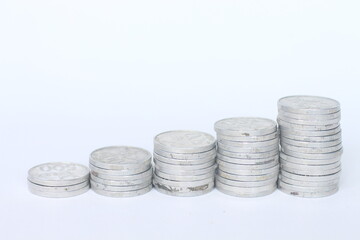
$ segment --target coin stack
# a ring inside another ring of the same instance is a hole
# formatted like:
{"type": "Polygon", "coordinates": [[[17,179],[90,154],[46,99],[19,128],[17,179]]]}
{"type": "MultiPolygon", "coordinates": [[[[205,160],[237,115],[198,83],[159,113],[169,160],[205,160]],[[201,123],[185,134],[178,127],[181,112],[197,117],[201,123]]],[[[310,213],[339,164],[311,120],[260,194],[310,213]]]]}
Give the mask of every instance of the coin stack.
{"type": "Polygon", "coordinates": [[[141,195],[149,192],[152,188],[152,167],[151,162],[152,158],[151,153],[141,148],[124,146],[113,146],[109,147],[106,147],[93,151],[90,156],[91,181],[91,188],[98,194],[110,197],[131,197],[141,195]]]}
{"type": "Polygon", "coordinates": [[[337,192],[341,167],[340,159],[343,151],[342,147],[340,123],[340,104],[335,100],[323,97],[307,96],[290,96],[278,100],[278,123],[280,128],[281,138],[281,152],[280,156],[281,172],[278,185],[280,190],[286,193],[297,196],[306,197],[323,197],[331,195],[337,192]]]}
{"type": "Polygon", "coordinates": [[[217,144],[218,148],[217,159],[218,166],[216,178],[216,188],[226,194],[239,197],[258,197],[267,195],[275,191],[279,170],[279,141],[276,121],[262,118],[240,117],[238,118],[230,118],[221,120],[215,123],[214,127],[217,134],[217,144]]]}
{"type": "Polygon", "coordinates": [[[154,156],[155,170],[153,182],[154,186],[159,192],[174,196],[198,196],[210,192],[214,187],[214,182],[216,150],[215,146],[216,142],[214,137],[206,133],[195,131],[169,131],[157,135],[154,139],[154,156]]]}
{"type": "Polygon", "coordinates": [[[76,196],[86,192],[89,188],[89,169],[85,166],[79,164],[63,162],[53,162],[39,165],[32,168],[28,171],[28,187],[30,192],[36,195],[44,197],[58,198],[62,198],[76,196]]]}

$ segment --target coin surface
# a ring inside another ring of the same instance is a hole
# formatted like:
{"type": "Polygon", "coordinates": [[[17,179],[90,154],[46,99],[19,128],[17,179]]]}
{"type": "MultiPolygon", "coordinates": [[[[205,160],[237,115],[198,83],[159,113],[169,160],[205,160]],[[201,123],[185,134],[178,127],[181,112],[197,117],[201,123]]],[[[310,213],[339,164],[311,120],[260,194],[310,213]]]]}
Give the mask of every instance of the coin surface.
{"type": "Polygon", "coordinates": [[[276,184],[272,184],[258,187],[240,187],[227,185],[217,180],[216,182],[216,186],[218,190],[228,195],[230,195],[238,197],[260,197],[271,194],[272,193],[277,189],[276,184]]]}
{"type": "Polygon", "coordinates": [[[80,183],[72,185],[64,186],[46,186],[33,183],[29,181],[28,182],[28,188],[30,188],[36,191],[45,192],[61,193],[66,192],[72,191],[79,190],[89,185],[89,181],[87,181],[80,183]]]}
{"type": "Polygon", "coordinates": [[[208,193],[213,189],[215,185],[213,181],[197,186],[182,186],[184,187],[174,186],[170,185],[159,182],[158,182],[154,179],[153,183],[155,188],[160,192],[168,195],[182,197],[192,197],[202,195],[208,193]]]}
{"type": "Polygon", "coordinates": [[[331,114],[340,111],[340,103],[333,99],[323,97],[313,96],[305,96],[300,95],[296,96],[290,96],[282,98],[278,101],[278,109],[294,113],[311,114],[331,114]]]}
{"type": "Polygon", "coordinates": [[[28,180],[36,184],[48,186],[63,186],[72,185],[84,182],[89,179],[89,169],[85,166],[78,164],[67,162],[50,162],[48,163],[41,164],[31,168],[28,172],[28,180]]]}
{"type": "Polygon", "coordinates": [[[150,185],[142,189],[131,191],[110,191],[99,189],[101,188],[93,187],[92,189],[95,193],[108,197],[120,198],[127,197],[133,197],[142,195],[147,193],[152,190],[152,186],[150,183],[150,185]]]}
{"type": "Polygon", "coordinates": [[[44,191],[40,191],[36,189],[32,188],[29,188],[29,191],[33,194],[43,197],[54,198],[64,198],[77,196],[82,194],[88,191],[89,189],[89,185],[86,185],[86,186],[80,189],[72,191],[54,192],[44,191]]]}

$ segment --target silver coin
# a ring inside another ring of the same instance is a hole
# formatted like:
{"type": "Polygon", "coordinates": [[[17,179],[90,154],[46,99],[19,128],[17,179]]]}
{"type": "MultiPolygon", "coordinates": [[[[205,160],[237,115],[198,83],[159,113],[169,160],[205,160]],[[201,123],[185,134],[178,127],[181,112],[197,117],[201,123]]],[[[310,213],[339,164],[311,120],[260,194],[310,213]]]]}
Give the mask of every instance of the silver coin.
{"type": "Polygon", "coordinates": [[[267,180],[272,179],[278,176],[279,171],[261,175],[239,175],[234,174],[225,172],[220,169],[217,169],[217,174],[222,177],[228,179],[236,181],[263,181],[267,180]]]}
{"type": "Polygon", "coordinates": [[[151,167],[145,171],[141,173],[130,175],[116,175],[102,174],[95,171],[92,171],[91,174],[99,178],[110,180],[125,181],[141,179],[147,178],[147,177],[152,175],[153,171],[151,167]]]}
{"type": "Polygon", "coordinates": [[[279,125],[280,132],[280,136],[286,136],[284,137],[292,138],[293,135],[297,136],[314,137],[319,137],[330,136],[338,133],[341,131],[341,127],[339,126],[333,129],[327,130],[299,130],[292,128],[284,127],[283,125],[279,125]]]}
{"type": "Polygon", "coordinates": [[[221,165],[219,165],[219,170],[229,173],[239,175],[247,175],[245,176],[252,175],[250,176],[257,175],[261,175],[274,173],[279,172],[279,165],[278,163],[274,166],[269,168],[263,169],[241,169],[227,168],[221,165]]]}
{"type": "Polygon", "coordinates": [[[282,122],[303,126],[325,126],[338,125],[340,121],[340,119],[338,118],[326,120],[322,119],[306,120],[302,120],[289,118],[279,114],[278,116],[278,120],[279,120],[282,122]]]}
{"type": "Polygon", "coordinates": [[[287,194],[294,196],[308,198],[318,198],[330,196],[334,194],[338,191],[338,187],[335,188],[330,191],[324,192],[323,191],[317,192],[307,192],[290,190],[282,187],[279,187],[279,190],[287,194]]]}
{"type": "Polygon", "coordinates": [[[148,166],[151,162],[152,157],[151,153],[144,149],[135,147],[123,146],[109,146],[111,147],[106,147],[98,149],[94,151],[90,154],[90,163],[95,166],[99,168],[113,170],[122,170],[126,171],[140,168],[144,166],[148,166]]]}
{"type": "Polygon", "coordinates": [[[313,187],[305,186],[299,186],[288,184],[279,179],[278,184],[279,187],[284,188],[289,190],[305,192],[327,192],[332,190],[333,189],[338,187],[338,184],[336,184],[328,186],[313,187]]]}
{"type": "Polygon", "coordinates": [[[264,186],[258,187],[239,187],[227,185],[219,181],[216,181],[216,188],[220,191],[226,194],[234,196],[243,197],[257,197],[264,196],[270,194],[276,190],[276,184],[272,184],[264,186]]]}
{"type": "Polygon", "coordinates": [[[280,144],[279,143],[279,139],[277,138],[276,138],[269,140],[265,141],[261,141],[253,142],[255,141],[250,142],[244,141],[234,141],[222,140],[218,140],[218,144],[232,147],[251,148],[256,148],[272,146],[280,144]]]}
{"type": "Polygon", "coordinates": [[[342,135],[341,130],[339,132],[332,135],[326,136],[310,136],[292,135],[286,134],[286,132],[281,135],[281,139],[285,139],[283,138],[299,141],[318,142],[323,142],[336,140],[341,139],[342,135]]]}
{"type": "Polygon", "coordinates": [[[192,160],[208,158],[215,156],[216,156],[216,148],[214,147],[208,151],[196,153],[179,153],[167,152],[160,149],[154,148],[154,152],[159,155],[164,157],[169,158],[180,160],[192,160]]]}
{"type": "Polygon", "coordinates": [[[189,170],[191,171],[195,171],[198,169],[202,169],[210,167],[214,165],[215,163],[215,159],[212,160],[214,161],[210,161],[202,164],[184,165],[178,165],[165,163],[160,161],[155,158],[154,157],[154,161],[155,165],[161,167],[161,169],[169,169],[175,171],[180,171],[185,170],[185,171],[189,170]]]}
{"type": "Polygon", "coordinates": [[[187,166],[190,165],[204,164],[209,162],[213,162],[216,157],[216,154],[215,154],[211,157],[206,158],[188,159],[176,159],[164,157],[154,152],[154,159],[156,159],[162,162],[170,164],[178,165],[182,166],[183,165],[187,166]]]}
{"type": "Polygon", "coordinates": [[[340,171],[341,171],[341,163],[338,167],[331,169],[324,170],[320,169],[307,169],[291,168],[286,165],[281,164],[281,169],[287,172],[289,172],[294,174],[305,175],[309,176],[310,175],[320,176],[323,175],[329,175],[334,174],[340,171]]]}
{"type": "Polygon", "coordinates": [[[279,149],[279,145],[277,144],[269,146],[261,146],[252,148],[236,147],[231,146],[223,144],[219,142],[218,143],[218,149],[221,149],[227,151],[239,153],[258,153],[267,152],[279,149]]]}
{"type": "Polygon", "coordinates": [[[277,131],[277,125],[275,121],[268,119],[263,118],[243,117],[238,117],[236,118],[229,118],[220,120],[215,123],[214,127],[215,131],[219,134],[233,136],[241,136],[239,137],[246,136],[244,137],[253,136],[261,136],[273,133],[277,131]]]}
{"type": "Polygon", "coordinates": [[[319,176],[313,175],[307,175],[295,174],[288,172],[283,169],[281,169],[281,175],[294,180],[301,181],[317,182],[330,181],[334,180],[339,179],[340,175],[340,171],[336,173],[328,175],[323,175],[319,176]]]}
{"type": "Polygon", "coordinates": [[[340,150],[341,148],[342,150],[342,145],[341,143],[337,145],[329,147],[314,147],[310,146],[304,147],[300,147],[291,145],[284,142],[281,145],[281,149],[285,150],[283,151],[285,152],[289,151],[293,152],[309,154],[323,154],[335,152],[340,150]]]}
{"type": "Polygon", "coordinates": [[[272,185],[276,184],[278,178],[276,177],[268,180],[260,181],[236,181],[224,178],[219,175],[216,175],[216,180],[224,184],[232,186],[241,187],[256,187],[272,185]]]}
{"type": "Polygon", "coordinates": [[[281,152],[280,154],[280,158],[286,161],[299,164],[312,165],[321,165],[334,163],[340,161],[341,157],[342,156],[333,157],[335,158],[325,159],[307,159],[299,158],[287,155],[285,153],[281,152]]]}
{"type": "Polygon", "coordinates": [[[72,191],[56,192],[52,192],[40,191],[36,190],[33,188],[29,188],[29,191],[33,194],[43,197],[54,198],[64,198],[77,196],[82,194],[88,191],[89,189],[89,185],[84,186],[86,187],[76,190],[72,191]]]}
{"type": "Polygon", "coordinates": [[[28,188],[30,188],[36,191],[45,192],[63,193],[64,192],[73,191],[81,189],[89,185],[89,181],[85,181],[85,182],[73,185],[63,186],[48,186],[40,185],[30,182],[32,181],[27,181],[28,185],[28,188]]]}
{"type": "Polygon", "coordinates": [[[244,141],[248,142],[252,142],[267,141],[272,140],[278,138],[279,134],[278,130],[274,132],[266,135],[258,136],[233,136],[225,135],[217,133],[217,140],[220,141],[229,141],[240,142],[244,141]]]}
{"type": "Polygon", "coordinates": [[[152,182],[151,180],[146,182],[141,183],[136,185],[120,186],[105,185],[105,184],[98,183],[92,180],[90,180],[91,188],[94,188],[106,191],[117,191],[121,192],[134,191],[142,189],[152,184],[152,182]]]}
{"type": "Polygon", "coordinates": [[[321,142],[317,141],[302,141],[294,140],[283,137],[281,139],[281,143],[283,143],[294,146],[300,147],[304,147],[321,148],[325,148],[334,146],[338,145],[342,143],[342,139],[340,138],[335,140],[329,141],[325,141],[321,142]]]}
{"type": "Polygon", "coordinates": [[[272,157],[278,155],[279,153],[279,149],[276,149],[272,151],[259,153],[240,153],[228,151],[218,148],[218,153],[224,156],[234,158],[253,159],[266,158],[272,157]]]}
{"type": "Polygon", "coordinates": [[[99,183],[106,185],[115,186],[121,186],[136,185],[140,184],[144,182],[151,182],[152,178],[152,175],[150,175],[144,178],[132,180],[122,180],[124,181],[118,180],[110,180],[104,179],[97,177],[92,174],[91,175],[91,179],[96,182],[99,183]]]}
{"type": "Polygon", "coordinates": [[[287,128],[292,130],[309,131],[325,131],[335,129],[341,125],[339,123],[326,125],[302,125],[290,123],[284,121],[280,119],[277,119],[279,126],[283,128],[287,128]]]}
{"type": "Polygon", "coordinates": [[[278,101],[278,109],[289,112],[301,114],[331,114],[340,111],[340,103],[333,99],[323,97],[313,96],[303,96],[297,95],[299,96],[290,96],[282,98],[278,101]]]}
{"type": "Polygon", "coordinates": [[[120,198],[123,197],[133,197],[142,195],[148,193],[152,188],[152,184],[150,184],[150,185],[142,189],[137,190],[133,191],[108,191],[96,188],[92,188],[93,191],[98,194],[101,195],[108,197],[120,198]]]}
{"type": "Polygon", "coordinates": [[[107,175],[119,175],[124,176],[138,174],[145,171],[150,168],[151,164],[143,165],[144,166],[139,166],[139,168],[128,170],[112,170],[100,168],[96,166],[95,166],[90,163],[89,166],[92,172],[96,172],[100,174],[107,175]]]}
{"type": "Polygon", "coordinates": [[[225,168],[225,169],[244,170],[248,170],[265,169],[270,168],[275,166],[280,162],[278,161],[270,161],[265,163],[259,164],[248,164],[244,165],[242,164],[235,164],[226,162],[219,159],[217,159],[217,162],[220,168],[221,169],[225,168]]]}
{"type": "Polygon", "coordinates": [[[161,193],[166,194],[171,196],[186,197],[191,197],[203,195],[210,192],[214,187],[214,182],[210,182],[206,184],[198,186],[192,187],[177,187],[164,184],[154,181],[153,183],[156,190],[160,192],[161,193]]]}
{"type": "Polygon", "coordinates": [[[290,178],[288,178],[280,174],[279,176],[279,180],[280,179],[284,182],[291,185],[307,187],[324,187],[329,186],[336,185],[339,183],[339,179],[340,178],[329,181],[316,181],[318,182],[310,181],[302,181],[294,180],[290,178]]]}
{"type": "Polygon", "coordinates": [[[177,170],[166,168],[161,167],[163,166],[155,165],[155,169],[157,169],[160,171],[170,174],[177,175],[177,176],[200,175],[206,174],[212,172],[214,172],[217,166],[216,164],[206,168],[193,170],[177,170]]]}
{"type": "Polygon", "coordinates": [[[212,177],[216,174],[215,173],[214,171],[206,173],[207,174],[193,175],[182,175],[184,176],[179,175],[175,175],[162,172],[157,169],[155,169],[155,174],[160,177],[166,179],[174,181],[185,181],[183,182],[197,181],[211,178],[212,177]]]}
{"type": "Polygon", "coordinates": [[[89,180],[89,169],[85,166],[78,164],[66,162],[49,162],[51,163],[46,163],[38,165],[32,168],[28,172],[28,179],[32,182],[40,185],[53,186],[64,186],[77,184],[89,180]]]}
{"type": "Polygon", "coordinates": [[[298,152],[290,151],[286,149],[282,148],[281,151],[287,155],[299,158],[306,159],[322,160],[322,159],[326,160],[327,159],[332,159],[341,156],[343,152],[342,148],[339,150],[334,152],[328,153],[323,153],[319,154],[315,153],[302,153],[298,152]]]}
{"type": "Polygon", "coordinates": [[[180,131],[171,131],[165,132],[155,136],[154,141],[154,146],[156,149],[160,149],[164,151],[176,153],[196,153],[208,151],[214,148],[216,141],[214,137],[209,134],[203,132],[193,131],[184,131],[178,130],[180,131]]]}
{"type": "Polygon", "coordinates": [[[340,120],[341,118],[341,111],[329,114],[301,114],[293,113],[279,109],[278,111],[278,115],[286,118],[298,120],[311,121],[315,120],[319,121],[336,119],[340,120]]]}
{"type": "Polygon", "coordinates": [[[170,186],[175,187],[184,187],[182,188],[193,187],[202,186],[206,184],[214,182],[215,178],[215,176],[210,177],[210,178],[197,181],[191,181],[187,182],[181,181],[175,181],[162,178],[154,174],[153,182],[155,182],[170,186]]]}
{"type": "Polygon", "coordinates": [[[278,161],[279,159],[279,155],[275,155],[270,157],[264,158],[255,158],[251,159],[245,158],[234,158],[225,156],[219,153],[217,155],[217,160],[235,164],[245,164],[243,165],[249,164],[249,165],[266,163],[272,161],[278,161]]]}
{"type": "Polygon", "coordinates": [[[285,160],[281,159],[281,161],[280,161],[282,166],[286,166],[287,168],[296,169],[307,171],[324,171],[333,169],[338,167],[341,165],[340,161],[334,163],[321,165],[309,165],[294,163],[289,162],[285,160]]]}

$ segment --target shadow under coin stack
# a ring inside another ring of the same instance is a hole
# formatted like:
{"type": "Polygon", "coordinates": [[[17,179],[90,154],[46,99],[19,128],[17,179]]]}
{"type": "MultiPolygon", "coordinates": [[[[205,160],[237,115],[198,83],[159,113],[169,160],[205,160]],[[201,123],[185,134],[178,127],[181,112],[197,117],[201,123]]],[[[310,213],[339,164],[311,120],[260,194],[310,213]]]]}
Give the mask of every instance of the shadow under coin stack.
{"type": "Polygon", "coordinates": [[[155,170],[153,182],[155,187],[159,192],[174,196],[198,196],[210,192],[214,187],[214,177],[216,165],[215,160],[216,156],[215,139],[214,137],[206,133],[194,131],[169,131],[157,135],[154,139],[154,156],[155,170]]]}
{"type": "Polygon", "coordinates": [[[88,191],[89,187],[89,169],[85,166],[79,164],[63,162],[55,162],[51,163],[47,163],[36,166],[32,168],[28,171],[28,187],[30,192],[36,195],[44,197],[59,198],[71,197],[79,195],[88,191]]]}
{"type": "Polygon", "coordinates": [[[230,118],[221,120],[215,123],[214,127],[217,134],[217,143],[218,149],[217,160],[218,166],[216,178],[216,188],[220,191],[226,194],[239,197],[258,197],[270,194],[276,190],[276,186],[279,170],[279,141],[276,121],[270,119],[241,117],[239,118],[230,118]]]}
{"type": "Polygon", "coordinates": [[[281,138],[281,148],[282,150],[280,155],[281,169],[279,180],[279,189],[288,194],[303,197],[323,197],[331,195],[337,192],[341,168],[340,160],[342,153],[342,148],[340,122],[340,104],[335,100],[327,98],[311,96],[290,96],[278,100],[278,123],[280,128],[281,138]]]}
{"type": "Polygon", "coordinates": [[[152,188],[152,167],[151,162],[152,158],[151,153],[141,148],[124,146],[112,146],[95,150],[91,153],[90,158],[91,180],[91,188],[98,194],[110,197],[131,197],[141,195],[149,192],[152,188]]]}

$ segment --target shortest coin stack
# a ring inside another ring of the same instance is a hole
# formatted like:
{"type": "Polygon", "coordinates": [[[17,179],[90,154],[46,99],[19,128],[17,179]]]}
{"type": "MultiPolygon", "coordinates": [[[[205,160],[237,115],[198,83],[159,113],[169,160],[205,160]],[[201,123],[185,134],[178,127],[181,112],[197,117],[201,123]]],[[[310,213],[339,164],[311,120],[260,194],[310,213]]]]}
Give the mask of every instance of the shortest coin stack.
{"type": "Polygon", "coordinates": [[[53,162],[51,163],[46,163],[36,166],[32,168],[28,171],[28,183],[29,191],[34,194],[40,196],[44,197],[57,198],[62,198],[76,196],[86,192],[89,188],[89,171],[87,167],[79,164],[63,162],[53,162]]]}
{"type": "Polygon", "coordinates": [[[169,131],[157,135],[154,139],[154,156],[155,170],[153,183],[156,189],[162,193],[174,196],[198,196],[209,192],[214,188],[215,162],[216,154],[215,141],[214,137],[206,133],[194,131],[169,131]]]}
{"type": "Polygon", "coordinates": [[[221,120],[215,123],[214,127],[217,134],[217,143],[218,149],[217,160],[218,166],[216,178],[216,188],[220,191],[226,194],[239,197],[258,197],[267,195],[275,191],[279,170],[279,143],[277,125],[275,121],[269,119],[245,117],[231,118],[221,120]]]}
{"type": "Polygon", "coordinates": [[[110,147],[106,147],[93,151],[90,156],[91,182],[91,187],[93,191],[101,195],[112,197],[131,197],[141,195],[149,192],[152,188],[152,167],[151,162],[152,158],[151,153],[141,148],[124,146],[112,146],[110,147]]]}

